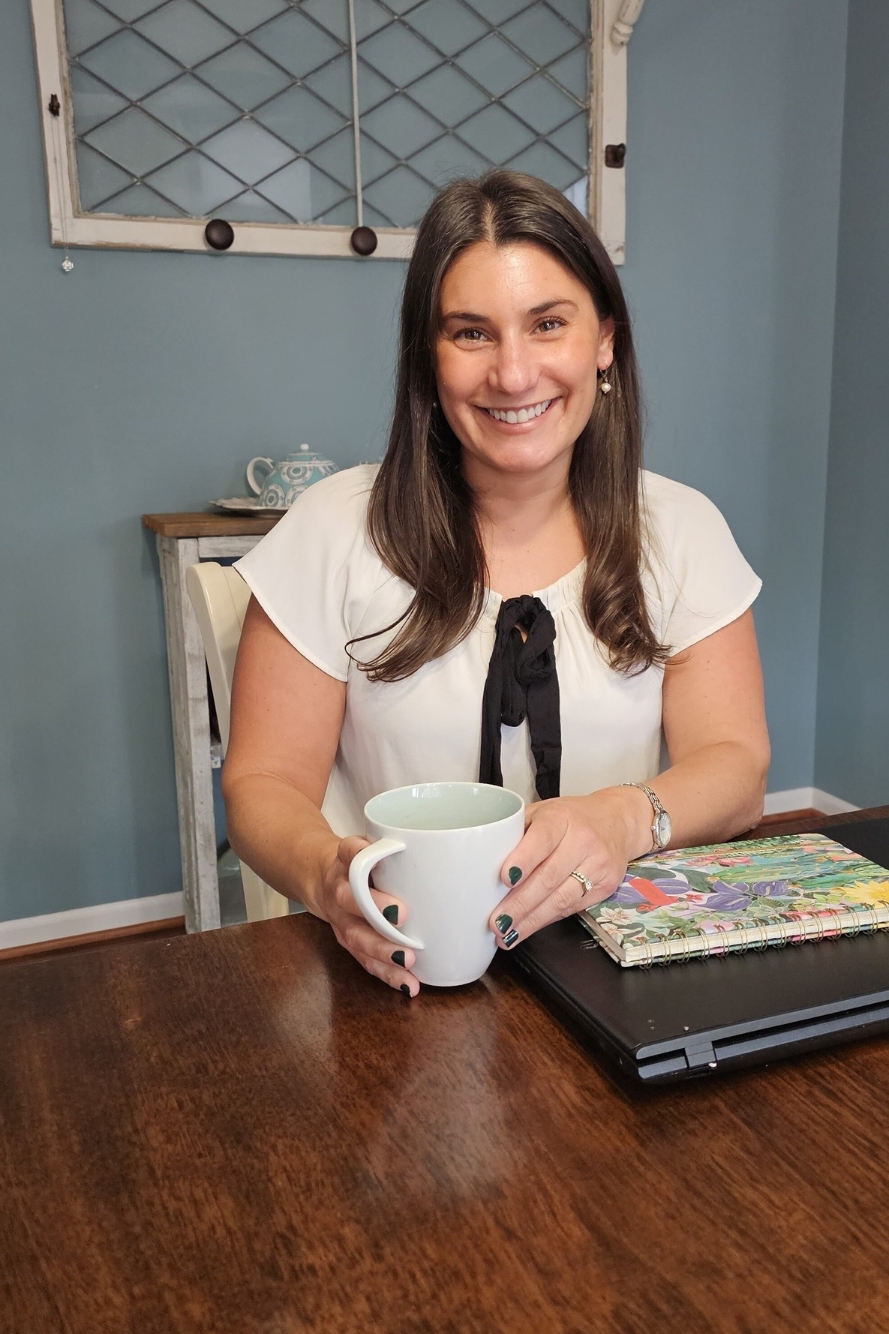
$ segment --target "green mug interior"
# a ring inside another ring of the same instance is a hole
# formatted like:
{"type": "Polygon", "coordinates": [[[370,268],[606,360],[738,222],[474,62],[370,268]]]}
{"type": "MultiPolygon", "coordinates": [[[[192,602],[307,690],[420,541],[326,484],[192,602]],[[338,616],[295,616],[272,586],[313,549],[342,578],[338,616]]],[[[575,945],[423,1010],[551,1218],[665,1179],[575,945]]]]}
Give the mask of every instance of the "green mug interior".
{"type": "Polygon", "coordinates": [[[412,785],[382,793],[369,801],[365,808],[365,817],[377,823],[394,829],[417,830],[453,830],[488,825],[510,817],[522,809],[523,799],[510,790],[486,784],[465,782],[441,782],[412,785]]]}

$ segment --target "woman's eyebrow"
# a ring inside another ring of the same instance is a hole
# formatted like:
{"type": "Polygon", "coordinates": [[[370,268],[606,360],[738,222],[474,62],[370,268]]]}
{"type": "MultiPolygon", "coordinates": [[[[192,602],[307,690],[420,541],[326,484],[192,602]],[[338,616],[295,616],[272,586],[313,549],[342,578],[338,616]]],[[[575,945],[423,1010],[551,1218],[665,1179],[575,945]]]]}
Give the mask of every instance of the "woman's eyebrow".
{"type": "Polygon", "coordinates": [[[566,298],[557,298],[532,308],[528,313],[533,316],[541,315],[554,308],[560,306],[568,306],[577,311],[576,303],[566,298]]]}
{"type": "MultiPolygon", "coordinates": [[[[527,313],[531,316],[539,316],[559,306],[568,306],[577,311],[576,303],[566,298],[556,298],[531,308],[527,313]]],[[[486,322],[489,317],[476,312],[466,311],[450,311],[442,315],[442,321],[455,320],[462,320],[477,323],[486,322]]]]}
{"type": "Polygon", "coordinates": [[[477,323],[486,321],[487,317],[479,313],[463,311],[453,311],[442,314],[442,321],[453,320],[463,320],[477,323]]]}

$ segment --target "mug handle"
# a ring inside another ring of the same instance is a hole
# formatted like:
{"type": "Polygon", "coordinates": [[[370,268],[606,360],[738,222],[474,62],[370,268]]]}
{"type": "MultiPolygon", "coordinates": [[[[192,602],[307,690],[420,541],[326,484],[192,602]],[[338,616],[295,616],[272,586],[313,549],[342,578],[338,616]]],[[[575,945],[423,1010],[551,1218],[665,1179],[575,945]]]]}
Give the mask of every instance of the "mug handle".
{"type": "Polygon", "coordinates": [[[373,867],[384,858],[405,850],[405,845],[395,840],[382,838],[361,850],[353,857],[349,870],[350,885],[357,904],[369,924],[392,943],[415,950],[423,950],[423,943],[404,935],[384,917],[373,898],[369,887],[369,874],[373,867]]]}
{"type": "Polygon", "coordinates": [[[274,469],[275,465],[274,461],[270,458],[260,456],[251,460],[247,466],[246,473],[246,478],[248,485],[253,492],[257,495],[261,493],[263,482],[274,469]],[[267,470],[263,481],[257,481],[255,473],[255,469],[257,464],[262,464],[267,465],[267,470]]]}

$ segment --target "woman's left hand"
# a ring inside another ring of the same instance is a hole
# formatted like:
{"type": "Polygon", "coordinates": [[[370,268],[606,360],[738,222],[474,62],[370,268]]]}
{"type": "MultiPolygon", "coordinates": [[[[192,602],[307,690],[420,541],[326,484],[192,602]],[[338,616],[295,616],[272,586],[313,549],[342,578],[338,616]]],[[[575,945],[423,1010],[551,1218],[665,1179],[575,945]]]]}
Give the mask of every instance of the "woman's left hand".
{"type": "Polygon", "coordinates": [[[622,881],[630,859],[645,853],[651,845],[649,798],[636,788],[607,788],[588,796],[550,799],[527,806],[526,834],[501,871],[504,886],[513,886],[492,914],[491,924],[500,945],[508,949],[544,926],[571,915],[611,895],[622,881]],[[585,894],[583,884],[572,874],[575,870],[593,885],[585,894]]]}

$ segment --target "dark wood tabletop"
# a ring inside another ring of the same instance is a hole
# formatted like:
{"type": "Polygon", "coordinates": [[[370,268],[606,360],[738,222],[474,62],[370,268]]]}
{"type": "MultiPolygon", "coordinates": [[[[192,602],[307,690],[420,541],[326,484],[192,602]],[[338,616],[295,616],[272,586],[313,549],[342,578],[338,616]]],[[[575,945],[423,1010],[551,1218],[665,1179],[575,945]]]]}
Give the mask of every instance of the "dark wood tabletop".
{"type": "Polygon", "coordinates": [[[0,971],[0,1325],[1,1334],[353,1334],[714,1334],[771,1334],[784,1330],[876,1334],[889,1326],[889,1041],[870,1041],[736,1075],[658,1090],[626,1090],[559,1025],[498,959],[480,983],[450,991],[426,989],[412,1003],[364,974],[318,921],[303,915],[162,941],[133,943],[8,965],[0,971]]]}

